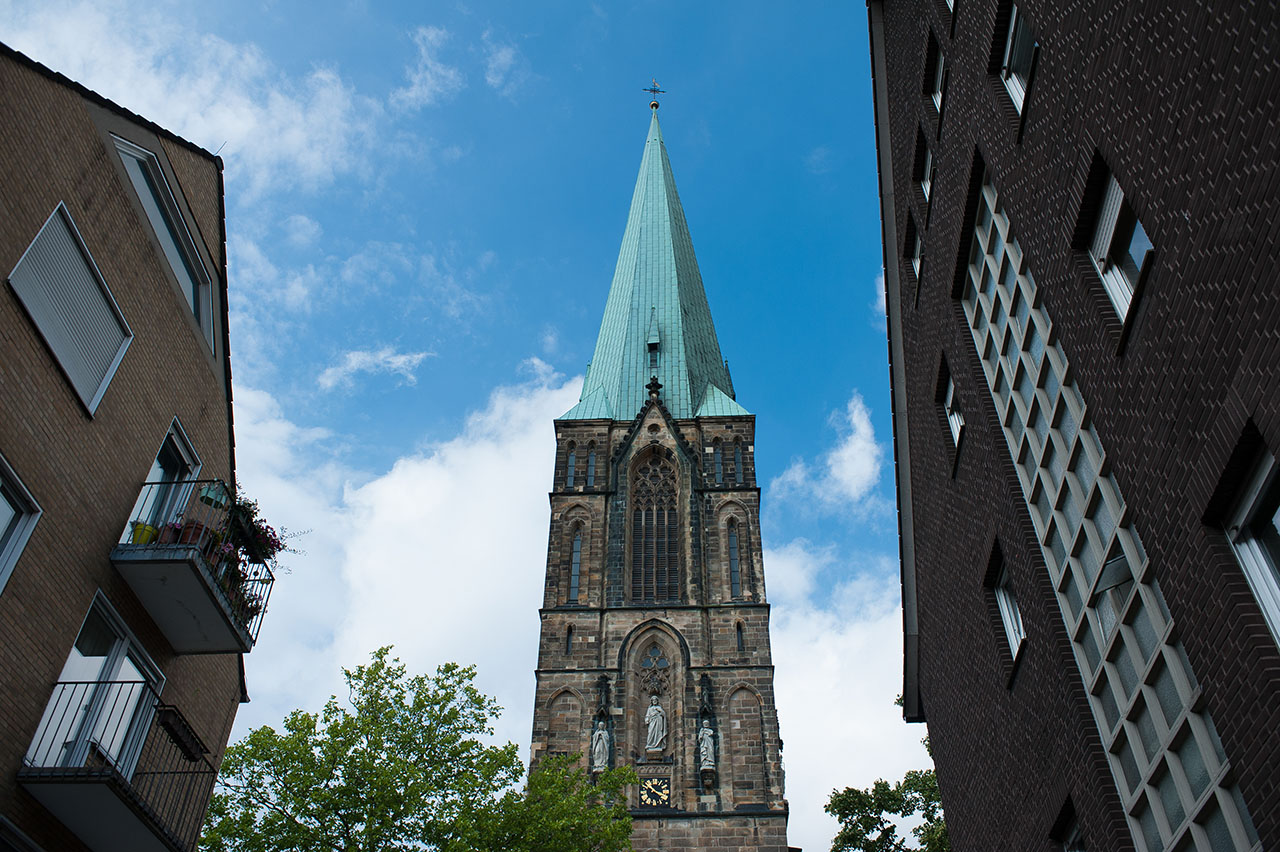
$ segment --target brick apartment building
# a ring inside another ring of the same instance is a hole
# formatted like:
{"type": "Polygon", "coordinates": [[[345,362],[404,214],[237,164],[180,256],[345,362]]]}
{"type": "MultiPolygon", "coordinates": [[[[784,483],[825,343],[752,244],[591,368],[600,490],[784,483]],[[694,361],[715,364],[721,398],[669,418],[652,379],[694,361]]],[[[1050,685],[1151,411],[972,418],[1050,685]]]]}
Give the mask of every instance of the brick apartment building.
{"type": "Polygon", "coordinates": [[[1031,0],[869,0],[900,524],[905,643],[905,716],[928,724],[948,823],[957,850],[1252,850],[1280,847],[1280,539],[1276,530],[1280,485],[1280,240],[1276,240],[1280,182],[1280,18],[1269,4],[1051,2],[1031,0]]]}
{"type": "Polygon", "coordinates": [[[754,453],[755,418],[736,402],[727,364],[723,359],[657,117],[656,103],[596,347],[579,402],[555,422],[557,445],[533,726],[532,760],[551,754],[579,754],[590,771],[625,765],[635,767],[641,782],[631,799],[634,849],[786,852],[787,807],[775,704],[754,453]]]}
{"type": "Polygon", "coordinates": [[[215,156],[9,49],[0,46],[0,262],[6,278],[0,293],[0,633],[0,850],[190,850],[198,837],[218,764],[244,691],[242,657],[253,645],[272,578],[266,565],[240,564],[225,554],[235,471],[228,347],[222,165],[215,156]]]}

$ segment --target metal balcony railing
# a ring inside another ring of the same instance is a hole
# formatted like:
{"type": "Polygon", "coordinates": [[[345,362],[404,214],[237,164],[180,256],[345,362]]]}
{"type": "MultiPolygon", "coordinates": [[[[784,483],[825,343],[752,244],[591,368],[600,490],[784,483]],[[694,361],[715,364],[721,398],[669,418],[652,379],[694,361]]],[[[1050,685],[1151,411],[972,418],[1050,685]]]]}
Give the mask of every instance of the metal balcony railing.
{"type": "Polygon", "coordinates": [[[247,635],[250,648],[256,640],[274,581],[274,576],[264,555],[257,551],[255,539],[248,529],[247,520],[237,516],[232,488],[218,479],[144,482],[118,547],[118,551],[154,552],[184,548],[207,575],[212,591],[238,628],[247,635]]]}
{"type": "Polygon", "coordinates": [[[216,775],[207,757],[208,750],[176,707],[162,703],[153,687],[145,681],[70,681],[57,683],[18,774],[18,780],[93,848],[110,848],[133,827],[124,823],[136,819],[171,848],[188,851],[195,848],[216,775]],[[115,805],[92,792],[90,788],[103,783],[116,794],[115,805]],[[61,785],[63,793],[52,793],[61,785]]]}

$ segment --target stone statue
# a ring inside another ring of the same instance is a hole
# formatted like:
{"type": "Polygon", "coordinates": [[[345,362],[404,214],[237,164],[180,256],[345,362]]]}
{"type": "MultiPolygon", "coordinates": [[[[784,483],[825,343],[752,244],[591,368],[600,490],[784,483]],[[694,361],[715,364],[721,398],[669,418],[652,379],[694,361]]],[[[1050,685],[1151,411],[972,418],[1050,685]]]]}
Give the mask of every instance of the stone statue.
{"type": "Polygon", "coordinates": [[[698,742],[699,764],[700,770],[712,770],[716,769],[715,748],[715,735],[709,721],[704,719],[697,736],[698,742]]]}
{"type": "Polygon", "coordinates": [[[592,734],[591,743],[591,766],[594,771],[601,771],[608,768],[610,745],[610,737],[604,721],[598,721],[596,729],[592,734]]]}
{"type": "Polygon", "coordinates": [[[665,713],[659,704],[658,695],[653,695],[645,717],[645,722],[647,726],[647,732],[645,748],[647,752],[660,752],[664,749],[667,732],[667,723],[665,713]]]}

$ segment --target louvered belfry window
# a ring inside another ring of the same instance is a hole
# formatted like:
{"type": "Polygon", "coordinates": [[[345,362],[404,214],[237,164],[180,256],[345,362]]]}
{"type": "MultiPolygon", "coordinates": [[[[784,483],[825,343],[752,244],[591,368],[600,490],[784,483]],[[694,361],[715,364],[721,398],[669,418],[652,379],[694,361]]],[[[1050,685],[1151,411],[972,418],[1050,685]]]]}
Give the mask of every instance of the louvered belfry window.
{"type": "Polygon", "coordinates": [[[677,505],[676,472],[670,463],[655,456],[642,463],[634,472],[632,490],[632,601],[639,602],[676,601],[679,595],[680,533],[677,505]]]}

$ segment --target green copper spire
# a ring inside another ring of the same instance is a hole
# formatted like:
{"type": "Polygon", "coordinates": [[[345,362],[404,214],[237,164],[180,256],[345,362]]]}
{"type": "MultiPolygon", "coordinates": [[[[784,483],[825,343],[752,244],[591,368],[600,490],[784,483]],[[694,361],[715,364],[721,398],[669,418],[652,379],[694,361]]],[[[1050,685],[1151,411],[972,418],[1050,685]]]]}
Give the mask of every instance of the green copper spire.
{"type": "Polygon", "coordinates": [[[595,351],[579,402],[562,419],[633,419],[649,397],[646,386],[655,375],[663,386],[659,395],[673,417],[744,415],[748,413],[733,400],[733,389],[726,363],[722,358],[684,214],[681,207],[655,108],[595,351]]]}

